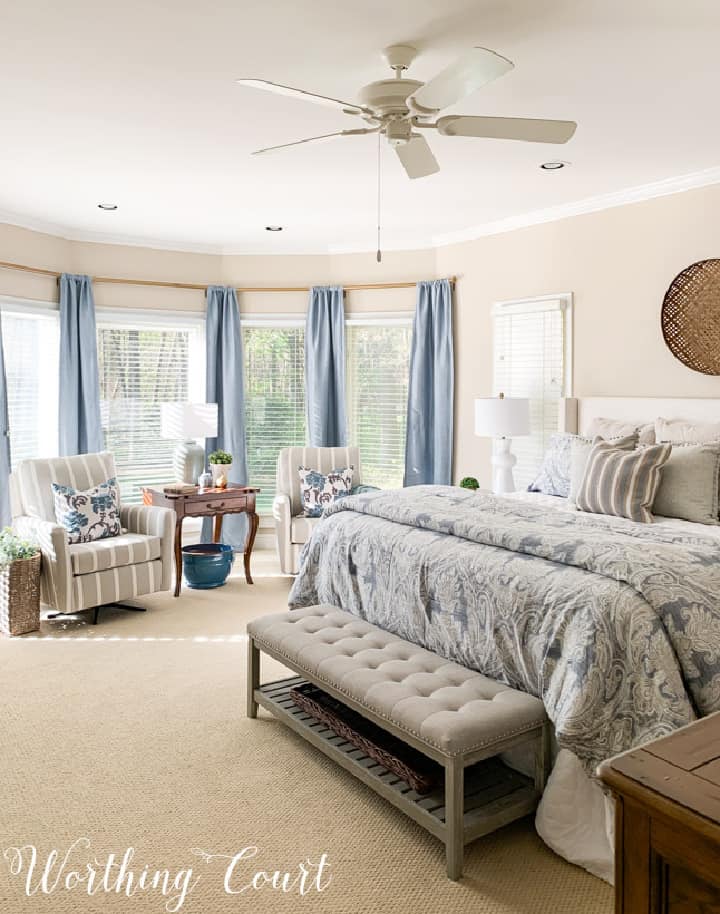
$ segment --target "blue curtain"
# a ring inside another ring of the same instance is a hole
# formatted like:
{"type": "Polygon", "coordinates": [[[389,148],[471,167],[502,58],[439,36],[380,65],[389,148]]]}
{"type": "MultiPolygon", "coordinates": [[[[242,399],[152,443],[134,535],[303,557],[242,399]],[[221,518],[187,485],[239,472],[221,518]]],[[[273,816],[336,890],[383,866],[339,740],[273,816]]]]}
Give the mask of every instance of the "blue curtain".
{"type": "Polygon", "coordinates": [[[61,457],[103,451],[104,443],[101,421],[95,309],[90,276],[62,274],[60,278],[60,343],[59,452],[61,457]]]}
{"type": "MultiPolygon", "coordinates": [[[[248,484],[247,473],[245,427],[243,354],[239,308],[235,288],[210,285],[207,290],[206,343],[207,354],[206,383],[206,402],[218,404],[218,437],[206,441],[206,455],[219,448],[233,455],[233,462],[229,475],[231,483],[243,485],[248,484]]],[[[224,517],[221,540],[239,551],[243,551],[247,532],[247,519],[245,515],[228,515],[224,517]]],[[[212,518],[204,518],[202,530],[202,542],[212,542],[212,518]]]]}
{"type": "Polygon", "coordinates": [[[345,328],[343,288],[336,287],[313,287],[310,292],[305,334],[305,370],[308,440],[311,447],[346,446],[345,367],[345,328]]]}
{"type": "Polygon", "coordinates": [[[9,480],[11,464],[7,388],[2,337],[2,324],[0,318],[0,528],[10,525],[11,519],[9,488],[9,480]]]}
{"type": "Polygon", "coordinates": [[[452,289],[449,281],[445,279],[418,283],[417,300],[410,359],[405,472],[404,485],[437,484],[450,484],[452,471],[454,366],[452,316],[452,289]]]}

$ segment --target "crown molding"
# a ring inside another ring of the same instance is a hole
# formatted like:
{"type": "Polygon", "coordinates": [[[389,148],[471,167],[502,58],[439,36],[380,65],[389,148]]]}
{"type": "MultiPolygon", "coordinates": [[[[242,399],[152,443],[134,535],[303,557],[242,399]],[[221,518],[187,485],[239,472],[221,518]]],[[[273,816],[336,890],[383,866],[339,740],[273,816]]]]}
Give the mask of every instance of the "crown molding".
{"type": "Polygon", "coordinates": [[[74,229],[66,225],[35,218],[0,209],[0,223],[52,236],[66,241],[139,247],[183,253],[195,253],[221,256],[224,252],[223,246],[209,244],[186,242],[176,242],[150,237],[134,236],[112,233],[86,231],[74,229]]]}
{"type": "Polygon", "coordinates": [[[441,247],[473,240],[487,236],[505,233],[519,229],[645,201],[655,198],[670,195],[720,183],[720,166],[711,168],[617,191],[591,197],[578,201],[535,211],[456,231],[432,236],[432,247],[441,247]]]}
{"type": "MultiPolygon", "coordinates": [[[[492,235],[501,234],[524,228],[666,196],[720,183],[720,166],[710,168],[580,200],[462,229],[457,231],[433,235],[425,241],[416,237],[406,242],[383,244],[383,250],[389,252],[414,251],[448,246],[492,235]]],[[[332,244],[318,248],[303,248],[273,251],[251,244],[240,247],[234,245],[175,242],[156,238],[77,230],[68,226],[23,215],[0,209],[0,222],[60,238],[66,241],[139,247],[182,253],[191,253],[218,256],[312,256],[375,253],[375,248],[356,244],[341,245],[332,244]]]]}

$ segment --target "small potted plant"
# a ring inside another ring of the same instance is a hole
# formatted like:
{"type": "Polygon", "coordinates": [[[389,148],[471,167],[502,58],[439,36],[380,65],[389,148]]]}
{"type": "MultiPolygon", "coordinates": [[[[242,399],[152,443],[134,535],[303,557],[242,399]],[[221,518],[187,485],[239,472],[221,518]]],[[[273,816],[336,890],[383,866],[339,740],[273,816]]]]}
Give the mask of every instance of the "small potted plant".
{"type": "Polygon", "coordinates": [[[460,481],[459,486],[463,488],[475,491],[479,489],[479,484],[478,480],[474,477],[465,477],[460,481]]]}
{"type": "Polygon", "coordinates": [[[233,461],[232,455],[225,451],[221,450],[217,450],[209,455],[208,459],[212,476],[213,484],[216,488],[226,488],[228,484],[228,476],[230,467],[233,461]]]}
{"type": "Polygon", "coordinates": [[[39,548],[34,544],[16,535],[11,528],[7,527],[0,532],[0,633],[8,635],[19,635],[40,629],[40,572],[41,556],[39,548]]]}

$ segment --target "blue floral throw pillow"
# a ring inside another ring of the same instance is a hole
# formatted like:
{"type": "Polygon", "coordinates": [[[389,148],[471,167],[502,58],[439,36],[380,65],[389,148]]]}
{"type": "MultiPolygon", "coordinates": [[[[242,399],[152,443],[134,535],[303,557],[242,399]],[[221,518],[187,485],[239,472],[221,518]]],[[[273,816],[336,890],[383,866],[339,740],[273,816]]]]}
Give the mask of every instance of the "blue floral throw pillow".
{"type": "Polygon", "coordinates": [[[86,491],[79,491],[69,486],[52,483],[56,521],[68,531],[68,542],[72,544],[95,541],[104,538],[117,536],[121,533],[120,516],[120,501],[117,481],[114,477],[86,491]]]}
{"type": "Polygon", "coordinates": [[[351,494],[354,466],[345,468],[335,469],[326,474],[306,467],[299,467],[301,494],[304,515],[310,517],[321,517],[324,510],[338,499],[351,494]]]}
{"type": "Polygon", "coordinates": [[[570,492],[571,458],[572,441],[579,436],[568,434],[552,434],[549,440],[549,446],[545,454],[538,476],[528,488],[529,492],[538,492],[548,495],[564,497],[568,497],[570,492]]]}

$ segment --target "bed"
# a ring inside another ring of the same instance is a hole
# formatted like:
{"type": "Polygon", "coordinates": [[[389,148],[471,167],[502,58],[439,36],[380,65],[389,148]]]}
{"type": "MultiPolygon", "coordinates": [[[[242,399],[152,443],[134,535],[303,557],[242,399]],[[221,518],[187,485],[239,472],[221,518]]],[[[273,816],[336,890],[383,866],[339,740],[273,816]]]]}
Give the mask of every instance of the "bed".
{"type": "MultiPolygon", "coordinates": [[[[720,527],[662,518],[650,525],[576,511],[565,499],[525,492],[507,498],[471,493],[451,487],[416,488],[357,496],[336,502],[303,552],[301,570],[290,595],[291,607],[329,602],[433,651],[542,698],[554,726],[558,751],[555,767],[536,819],[539,833],[559,854],[610,880],[612,818],[601,789],[591,777],[601,760],[664,734],[720,707],[720,527]]],[[[720,400],[587,399],[562,402],[561,429],[570,432],[584,429],[599,415],[645,423],[661,416],[708,422],[720,418],[720,400]]]]}

